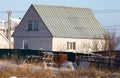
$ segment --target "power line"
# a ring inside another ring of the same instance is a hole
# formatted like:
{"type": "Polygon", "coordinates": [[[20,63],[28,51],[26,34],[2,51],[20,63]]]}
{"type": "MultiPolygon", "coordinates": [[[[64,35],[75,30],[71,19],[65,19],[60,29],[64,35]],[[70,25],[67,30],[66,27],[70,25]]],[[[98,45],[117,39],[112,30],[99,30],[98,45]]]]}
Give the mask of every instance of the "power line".
{"type": "Polygon", "coordinates": [[[120,13],[120,9],[104,9],[102,10],[93,10],[93,12],[98,13],[102,13],[111,14],[116,13],[120,13]]]}
{"type": "MultiPolygon", "coordinates": [[[[12,11],[12,13],[25,13],[25,11],[12,11]]],[[[8,13],[8,11],[0,11],[0,13],[5,14],[3,13],[8,13]]]]}
{"type": "Polygon", "coordinates": [[[120,25],[109,25],[107,26],[103,26],[106,27],[120,27],[120,25]]]}

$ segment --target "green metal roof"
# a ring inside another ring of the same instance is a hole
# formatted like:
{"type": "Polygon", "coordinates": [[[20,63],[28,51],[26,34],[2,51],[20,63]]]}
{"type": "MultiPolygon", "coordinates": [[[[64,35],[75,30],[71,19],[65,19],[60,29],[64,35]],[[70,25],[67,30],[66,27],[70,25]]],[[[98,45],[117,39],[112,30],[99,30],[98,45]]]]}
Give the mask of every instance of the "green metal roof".
{"type": "Polygon", "coordinates": [[[33,4],[33,6],[39,15],[42,19],[49,30],[54,37],[59,37],[76,38],[101,38],[101,37],[105,31],[103,27],[95,17],[91,10],[87,8],[82,8],[72,7],[56,6],[43,5],[33,4]]]}

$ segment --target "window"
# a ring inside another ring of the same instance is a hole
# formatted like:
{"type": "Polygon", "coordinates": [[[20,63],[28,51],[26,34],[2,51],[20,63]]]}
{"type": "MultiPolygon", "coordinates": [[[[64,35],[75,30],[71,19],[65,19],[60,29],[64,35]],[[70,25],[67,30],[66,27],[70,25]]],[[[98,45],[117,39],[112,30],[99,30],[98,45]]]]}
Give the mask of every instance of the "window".
{"type": "Polygon", "coordinates": [[[28,49],[28,40],[23,40],[23,49],[28,49]]]}
{"type": "Polygon", "coordinates": [[[38,21],[34,20],[29,20],[28,23],[28,31],[38,31],[38,21]]]}
{"type": "Polygon", "coordinates": [[[28,21],[28,31],[32,31],[32,21],[28,21]]]}
{"type": "Polygon", "coordinates": [[[76,42],[67,42],[67,50],[76,50],[76,42]]]}
{"type": "Polygon", "coordinates": [[[73,50],[76,50],[76,42],[73,42],[72,46],[73,44],[73,50]]]}
{"type": "Polygon", "coordinates": [[[38,31],[38,21],[34,21],[34,26],[33,30],[36,31],[38,31]]]}

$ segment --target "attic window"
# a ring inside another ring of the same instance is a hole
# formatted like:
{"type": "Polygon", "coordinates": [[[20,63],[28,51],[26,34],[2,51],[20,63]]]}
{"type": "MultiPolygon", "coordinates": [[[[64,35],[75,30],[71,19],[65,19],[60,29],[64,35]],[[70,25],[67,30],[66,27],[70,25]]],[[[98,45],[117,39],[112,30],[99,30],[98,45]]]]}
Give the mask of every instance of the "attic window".
{"type": "Polygon", "coordinates": [[[28,23],[28,31],[38,31],[38,21],[34,20],[29,20],[28,23]]]}

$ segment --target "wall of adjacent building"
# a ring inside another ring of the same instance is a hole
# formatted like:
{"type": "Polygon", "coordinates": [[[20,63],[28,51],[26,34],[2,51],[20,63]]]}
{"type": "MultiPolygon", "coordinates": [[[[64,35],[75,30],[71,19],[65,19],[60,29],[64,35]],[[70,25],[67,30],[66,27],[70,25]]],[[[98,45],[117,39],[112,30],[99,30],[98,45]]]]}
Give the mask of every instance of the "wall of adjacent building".
{"type": "Polygon", "coordinates": [[[9,48],[9,41],[8,40],[2,32],[1,30],[0,35],[0,48],[9,48]]]}

